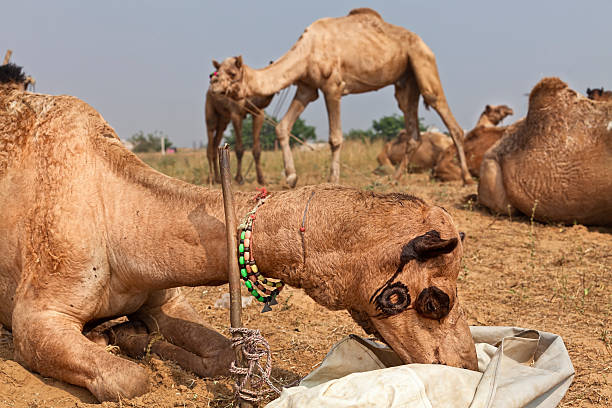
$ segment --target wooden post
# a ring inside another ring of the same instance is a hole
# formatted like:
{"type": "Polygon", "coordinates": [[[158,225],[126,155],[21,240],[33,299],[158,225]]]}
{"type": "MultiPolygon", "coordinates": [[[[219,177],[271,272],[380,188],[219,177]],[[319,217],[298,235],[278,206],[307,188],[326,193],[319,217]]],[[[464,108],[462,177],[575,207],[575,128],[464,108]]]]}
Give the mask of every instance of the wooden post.
{"type": "Polygon", "coordinates": [[[3,64],[1,65],[5,65],[9,63],[12,54],[12,50],[8,49],[6,53],[4,59],[3,64]]]}
{"type": "MultiPolygon", "coordinates": [[[[236,239],[237,231],[233,194],[231,186],[230,159],[229,158],[229,147],[226,143],[224,146],[218,148],[219,168],[220,166],[226,226],[227,252],[228,277],[230,292],[230,323],[232,328],[243,328],[241,318],[241,308],[242,304],[240,286],[240,277],[237,259],[237,243],[236,239]]],[[[236,363],[243,367],[243,360],[241,350],[236,347],[236,363]]],[[[247,401],[240,400],[240,406],[243,408],[250,408],[254,405],[247,401]]]]}
{"type": "Polygon", "coordinates": [[[165,155],[165,138],[163,135],[161,138],[161,154],[164,155],[165,155]]]}

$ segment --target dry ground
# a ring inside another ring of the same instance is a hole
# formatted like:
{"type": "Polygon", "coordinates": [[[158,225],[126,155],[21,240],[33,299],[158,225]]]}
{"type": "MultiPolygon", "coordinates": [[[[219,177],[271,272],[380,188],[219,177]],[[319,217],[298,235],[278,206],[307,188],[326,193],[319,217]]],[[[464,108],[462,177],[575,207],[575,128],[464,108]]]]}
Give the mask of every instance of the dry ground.
{"type": "MultiPolygon", "coordinates": [[[[445,207],[453,216],[460,229],[467,233],[465,254],[458,284],[460,298],[471,325],[497,325],[526,327],[556,333],[563,337],[576,370],[576,377],[561,405],[565,407],[609,407],[612,403],[612,229],[546,224],[531,221],[529,216],[515,217],[493,216],[468,197],[476,193],[476,186],[463,187],[460,183],[441,183],[431,180],[427,174],[410,174],[394,186],[387,177],[372,174],[380,144],[347,143],[343,151],[342,183],[363,189],[408,192],[445,207]]],[[[279,383],[288,385],[306,374],[319,363],[333,343],[350,333],[363,334],[346,312],[331,312],[317,305],[299,290],[290,288],[280,296],[279,304],[272,313],[260,314],[260,305],[248,307],[243,318],[247,327],[260,328],[272,347],[275,368],[272,376],[279,383]]],[[[231,407],[231,381],[227,379],[204,380],[153,356],[140,363],[150,370],[153,391],[142,397],[118,403],[103,403],[102,407],[231,407]]],[[[0,407],[94,407],[95,401],[88,391],[30,373],[12,360],[13,345],[10,333],[3,330],[0,334],[0,407]]],[[[167,174],[198,184],[207,178],[206,154],[199,152],[184,152],[164,157],[152,154],[142,156],[148,163],[167,174]]],[[[229,289],[224,286],[190,288],[186,290],[191,301],[213,327],[226,334],[229,323],[229,311],[214,308],[214,301],[229,289]]],[[[296,166],[300,177],[299,186],[325,181],[329,166],[329,151],[295,152],[296,166]]],[[[263,160],[270,190],[283,189],[281,153],[264,152],[263,160]]],[[[251,155],[246,153],[244,169],[251,167],[240,190],[253,191],[256,185],[251,155]]]]}

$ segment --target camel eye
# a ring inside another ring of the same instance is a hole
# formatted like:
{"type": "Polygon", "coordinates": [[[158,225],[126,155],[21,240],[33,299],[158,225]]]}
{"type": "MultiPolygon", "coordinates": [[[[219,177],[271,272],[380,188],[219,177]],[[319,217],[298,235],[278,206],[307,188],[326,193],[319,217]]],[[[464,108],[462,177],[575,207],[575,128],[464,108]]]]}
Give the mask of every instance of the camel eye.
{"type": "Polygon", "coordinates": [[[402,282],[396,282],[386,287],[375,299],[376,309],[386,316],[392,316],[400,313],[409,308],[411,300],[408,288],[402,282]]]}
{"type": "Polygon", "coordinates": [[[232,79],[236,77],[236,73],[235,72],[231,72],[230,70],[229,75],[231,79],[232,77],[232,79]]]}

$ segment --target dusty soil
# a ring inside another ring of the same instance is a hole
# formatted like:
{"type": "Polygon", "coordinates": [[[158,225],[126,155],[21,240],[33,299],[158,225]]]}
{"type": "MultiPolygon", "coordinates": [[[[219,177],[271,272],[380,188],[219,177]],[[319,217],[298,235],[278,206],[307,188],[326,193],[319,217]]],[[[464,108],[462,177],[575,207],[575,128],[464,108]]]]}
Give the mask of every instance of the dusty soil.
{"type": "MultiPolygon", "coordinates": [[[[514,217],[494,216],[474,203],[475,186],[464,187],[459,183],[441,183],[431,180],[427,174],[410,174],[394,186],[387,177],[372,175],[378,146],[370,146],[362,156],[361,147],[348,146],[343,153],[345,165],[342,182],[360,188],[382,191],[409,192],[446,208],[453,216],[460,229],[466,233],[465,254],[458,284],[460,300],[472,325],[518,326],[556,333],[563,337],[576,370],[576,377],[561,405],[565,407],[610,407],[612,402],[612,229],[546,224],[531,221],[528,216],[514,217]]],[[[13,346],[10,333],[4,329],[0,333],[0,407],[226,407],[232,405],[231,379],[202,379],[169,362],[152,356],[139,362],[151,372],[152,392],[136,399],[99,405],[86,390],[31,373],[12,360],[13,346]]],[[[259,304],[246,307],[243,320],[247,327],[260,329],[272,347],[274,367],[272,377],[277,384],[286,385],[293,383],[317,366],[332,344],[351,333],[364,334],[345,312],[332,312],[316,304],[300,290],[289,288],[281,294],[274,312],[261,314],[259,304]]],[[[214,303],[229,288],[221,287],[186,288],[189,299],[212,326],[227,335],[229,323],[229,311],[214,308],[214,303]]],[[[323,181],[328,153],[317,153],[296,153],[296,162],[302,185],[323,181]]],[[[202,173],[189,172],[184,168],[207,168],[200,156],[194,164],[193,155],[175,158],[174,164],[151,156],[145,159],[157,168],[190,181],[202,173]]],[[[266,152],[272,171],[268,166],[270,190],[283,188],[276,155],[266,152]]],[[[249,174],[241,190],[254,191],[253,174],[249,174]]]]}

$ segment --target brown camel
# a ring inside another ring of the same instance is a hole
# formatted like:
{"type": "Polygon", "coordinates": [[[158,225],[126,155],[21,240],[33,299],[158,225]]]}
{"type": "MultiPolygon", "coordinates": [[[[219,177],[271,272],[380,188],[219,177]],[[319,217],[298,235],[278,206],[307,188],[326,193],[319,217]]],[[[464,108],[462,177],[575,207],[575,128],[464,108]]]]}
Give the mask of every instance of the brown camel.
{"type": "MultiPolygon", "coordinates": [[[[496,126],[506,117],[513,114],[513,110],[505,105],[500,105],[496,106],[486,105],[485,109],[481,115],[476,125],[467,135],[464,142],[464,147],[468,168],[472,176],[478,177],[483,157],[487,150],[497,142],[502,136],[507,128],[496,126]]],[[[440,156],[434,167],[434,176],[439,179],[444,181],[461,180],[461,169],[455,160],[456,152],[454,146],[449,146],[440,156]]]]}
{"type": "Polygon", "coordinates": [[[408,156],[407,163],[407,168],[411,171],[422,171],[430,169],[434,167],[438,160],[440,155],[453,143],[451,138],[444,134],[434,131],[430,131],[421,133],[419,141],[414,140],[404,128],[399,133],[397,139],[391,141],[385,144],[381,152],[377,158],[379,165],[391,169],[396,165],[401,163],[404,157],[408,156]]]}
{"type": "Polygon", "coordinates": [[[579,95],[558,78],[545,78],[536,85],[530,95],[527,117],[511,126],[500,141],[485,154],[480,173],[479,201],[496,213],[508,214],[517,210],[538,220],[568,223],[576,222],[585,224],[612,225],[612,132],[612,102],[595,102],[579,95]]]}
{"type": "MultiPolygon", "coordinates": [[[[436,110],[449,130],[457,149],[465,183],[471,182],[462,148],[463,132],[450,111],[441,84],[433,52],[417,35],[401,27],[386,23],[376,11],[365,8],[351,10],[347,17],[325,18],[316,21],[308,27],[289,51],[272,64],[262,69],[253,69],[244,64],[241,56],[225,59],[218,69],[218,75],[211,78],[211,90],[215,93],[227,95],[237,101],[258,94],[269,95],[292,84],[297,84],[297,91],[288,111],[276,128],[277,136],[282,148],[287,183],[293,188],[298,182],[289,141],[289,133],[295,121],[310,102],[317,100],[319,88],[324,94],[329,123],[329,140],[332,156],[329,180],[338,183],[340,172],[340,151],[343,139],[340,116],[340,101],[342,96],[373,91],[392,84],[395,86],[395,97],[404,116],[406,129],[415,140],[419,140],[418,119],[418,105],[419,95],[423,95],[425,103],[436,110]]],[[[408,162],[404,159],[395,174],[396,179],[401,177],[408,162]]]]}
{"type": "MultiPolygon", "coordinates": [[[[252,150],[257,176],[257,180],[260,185],[266,184],[260,162],[261,151],[260,140],[260,134],[265,118],[264,110],[271,102],[274,95],[267,96],[255,95],[247,99],[235,101],[224,96],[212,93],[209,88],[206,94],[205,116],[208,138],[207,155],[209,167],[209,184],[220,182],[220,176],[217,155],[217,149],[223,137],[223,133],[231,120],[236,136],[236,144],[235,149],[237,160],[237,166],[235,180],[239,183],[243,182],[241,171],[242,158],[244,151],[242,141],[242,123],[248,112],[252,114],[253,124],[252,128],[253,136],[253,146],[252,150]]],[[[214,60],[214,66],[219,65],[214,60]]]]}
{"type": "Polygon", "coordinates": [[[593,100],[600,101],[612,101],[612,91],[608,90],[609,91],[605,91],[603,87],[594,89],[587,88],[587,94],[588,98],[593,100]]]}
{"type": "MultiPolygon", "coordinates": [[[[226,375],[233,356],[229,340],[207,327],[182,294],[179,286],[219,285],[227,282],[226,245],[222,193],[186,183],[157,173],[125,148],[113,130],[92,107],[73,97],[36,94],[0,87],[0,302],[0,324],[12,329],[16,360],[29,369],[88,389],[101,401],[135,396],[146,392],[149,386],[146,370],[141,365],[106,352],[102,345],[83,336],[83,329],[122,315],[134,322],[119,334],[150,333],[149,344],[161,335],[172,349],[162,352],[202,376],[226,375]]],[[[431,206],[416,197],[399,194],[377,194],[327,184],[275,193],[258,209],[252,237],[253,255],[262,274],[302,289],[317,302],[333,310],[346,309],[367,330],[387,342],[406,363],[439,363],[476,370],[477,362],[473,340],[457,299],[456,284],[464,245],[450,215],[440,207],[431,206]]],[[[245,215],[255,204],[251,194],[235,194],[237,216],[245,215]]],[[[126,353],[140,354],[136,347],[125,347],[126,353]]]]}

